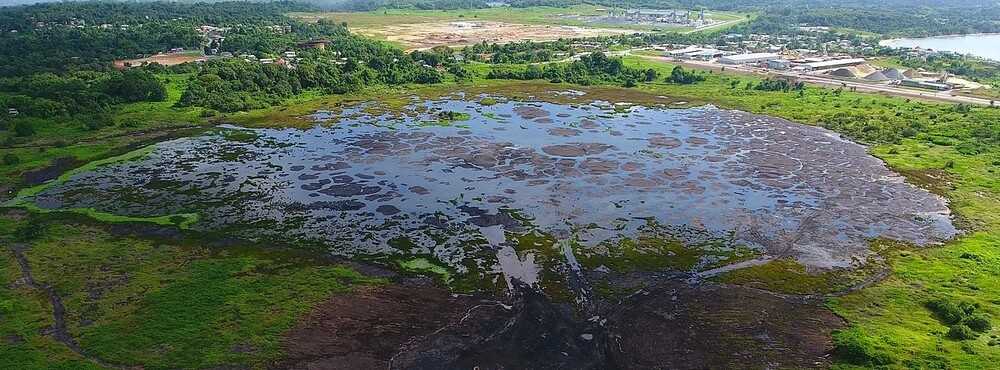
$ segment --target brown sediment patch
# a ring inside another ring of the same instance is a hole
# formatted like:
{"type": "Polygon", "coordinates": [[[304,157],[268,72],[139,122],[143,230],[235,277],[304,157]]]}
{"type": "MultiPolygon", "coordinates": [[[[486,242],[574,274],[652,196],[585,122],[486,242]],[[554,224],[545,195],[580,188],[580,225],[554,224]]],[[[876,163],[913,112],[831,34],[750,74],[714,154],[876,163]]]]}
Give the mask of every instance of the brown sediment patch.
{"type": "Polygon", "coordinates": [[[722,162],[726,160],[726,158],[721,156],[714,156],[711,155],[704,157],[704,159],[709,162],[722,162]]]}
{"type": "Polygon", "coordinates": [[[565,137],[579,136],[582,132],[579,130],[568,128],[559,127],[555,128],[552,128],[548,130],[549,135],[565,137]]]}
{"type": "Polygon", "coordinates": [[[907,170],[896,170],[902,175],[911,183],[925,189],[930,192],[940,196],[945,196],[950,192],[954,190],[954,183],[951,174],[942,169],[915,169],[907,170]]]}
{"type": "Polygon", "coordinates": [[[509,302],[452,294],[421,279],[397,284],[367,288],[356,293],[333,296],[318,306],[285,335],[282,344],[286,357],[273,367],[280,369],[307,369],[514,368],[635,369],[672,368],[681,369],[724,368],[822,368],[830,366],[831,332],[844,327],[844,321],[822,306],[822,302],[799,297],[774,294],[755,289],[724,285],[691,285],[683,281],[667,280],[640,293],[586,315],[573,315],[534,290],[517,286],[509,302]]]}
{"type": "Polygon", "coordinates": [[[608,320],[609,337],[618,345],[610,347],[609,356],[616,367],[634,369],[779,368],[826,368],[830,366],[830,355],[833,348],[831,333],[845,326],[844,321],[817,302],[794,297],[786,297],[748,288],[712,285],[690,286],[682,282],[672,282],[637,296],[608,320]]]}
{"type": "Polygon", "coordinates": [[[412,186],[407,189],[411,192],[420,195],[424,195],[431,194],[429,190],[421,186],[412,186]]]}
{"type": "Polygon", "coordinates": [[[287,357],[273,368],[284,369],[484,369],[559,368],[588,369],[604,368],[602,333],[591,323],[580,323],[569,318],[566,311],[548,301],[545,296],[521,286],[510,304],[463,295],[452,295],[445,289],[423,284],[410,284],[370,288],[355,294],[337,295],[320,305],[285,336],[282,344],[287,357]]]}
{"type": "Polygon", "coordinates": [[[592,120],[585,119],[580,121],[580,127],[586,129],[595,129],[600,127],[600,125],[592,120]]]}
{"type": "Polygon", "coordinates": [[[369,287],[353,294],[335,295],[319,305],[294,328],[287,333],[282,344],[287,357],[276,368],[295,369],[387,369],[393,357],[411,340],[429,335],[451,323],[460,320],[467,310],[477,304],[479,300],[470,296],[452,296],[447,290],[423,284],[369,287]]]}
{"type": "Polygon", "coordinates": [[[550,115],[550,112],[540,108],[532,106],[520,106],[513,109],[514,112],[524,119],[534,119],[546,117],[550,115]]]}
{"type": "Polygon", "coordinates": [[[671,149],[679,147],[682,145],[682,142],[678,139],[672,137],[662,136],[654,136],[649,139],[650,146],[661,148],[671,149]]]}
{"type": "Polygon", "coordinates": [[[607,174],[617,170],[619,164],[615,161],[606,159],[596,158],[589,158],[580,163],[580,169],[589,174],[594,175],[607,174]]]}
{"type": "Polygon", "coordinates": [[[646,166],[642,163],[634,162],[629,162],[622,164],[622,166],[621,167],[623,171],[629,172],[633,172],[642,170],[646,166]]]}
{"type": "Polygon", "coordinates": [[[550,145],[542,147],[543,152],[549,155],[567,157],[578,157],[592,155],[598,155],[612,148],[613,146],[607,144],[595,143],[576,143],[572,144],[566,144],[550,145]]]}
{"type": "Polygon", "coordinates": [[[699,137],[690,137],[685,140],[686,143],[694,145],[703,145],[708,143],[709,142],[707,139],[699,137]]]}

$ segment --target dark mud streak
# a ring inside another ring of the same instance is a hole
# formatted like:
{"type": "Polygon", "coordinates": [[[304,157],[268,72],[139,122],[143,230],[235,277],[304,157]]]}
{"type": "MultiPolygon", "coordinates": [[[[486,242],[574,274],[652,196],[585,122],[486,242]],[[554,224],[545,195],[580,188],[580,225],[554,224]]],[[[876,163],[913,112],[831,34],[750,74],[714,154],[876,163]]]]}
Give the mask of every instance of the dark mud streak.
{"type": "MultiPolygon", "coordinates": [[[[536,368],[555,369],[766,368],[821,368],[829,365],[832,348],[831,331],[844,327],[845,321],[822,306],[822,301],[811,297],[775,295],[754,289],[709,283],[688,283],[678,280],[660,281],[627,297],[586,314],[572,310],[523,285],[516,285],[510,296],[494,299],[454,296],[442,288],[399,283],[375,289],[360,296],[336,296],[327,304],[318,306],[283,342],[287,352],[293,355],[275,368],[300,369],[457,369],[461,368],[504,369],[536,368]]],[[[646,279],[660,279],[663,275],[649,275],[646,279]]]]}
{"type": "Polygon", "coordinates": [[[846,325],[846,321],[823,306],[823,300],[814,297],[776,294],[772,292],[739,286],[708,283],[680,283],[675,281],[662,283],[642,289],[623,299],[608,314],[608,364],[616,368],[641,369],[651,368],[694,369],[717,368],[829,368],[833,348],[830,333],[846,325]]]}
{"type": "Polygon", "coordinates": [[[66,311],[61,299],[53,287],[48,284],[37,282],[33,276],[31,266],[23,252],[29,247],[24,244],[14,244],[10,249],[19,265],[25,284],[33,289],[44,292],[46,294],[53,309],[53,316],[54,324],[49,333],[52,338],[66,346],[68,349],[87,360],[92,362],[102,367],[120,369],[132,369],[141,368],[141,366],[126,366],[113,364],[95,356],[86,353],[69,333],[67,329],[65,317],[66,311]]]}

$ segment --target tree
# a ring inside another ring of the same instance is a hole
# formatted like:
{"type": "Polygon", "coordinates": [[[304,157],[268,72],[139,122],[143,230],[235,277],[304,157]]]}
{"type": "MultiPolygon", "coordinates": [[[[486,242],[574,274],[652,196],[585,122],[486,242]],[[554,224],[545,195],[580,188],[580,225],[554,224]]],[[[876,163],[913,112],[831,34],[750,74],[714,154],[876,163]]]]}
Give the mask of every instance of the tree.
{"type": "Polygon", "coordinates": [[[644,81],[647,82],[651,82],[655,81],[658,77],[658,72],[651,68],[645,71],[645,77],[644,81]]]}
{"type": "Polygon", "coordinates": [[[668,76],[667,81],[668,82],[679,84],[693,84],[697,82],[704,81],[704,77],[698,74],[693,71],[685,71],[683,67],[679,66],[675,66],[671,72],[670,76],[668,76]]]}
{"type": "Polygon", "coordinates": [[[166,99],[167,92],[166,87],[156,76],[149,72],[137,69],[133,69],[115,75],[105,83],[104,92],[110,96],[117,98],[124,102],[153,101],[162,101],[166,99]]]}

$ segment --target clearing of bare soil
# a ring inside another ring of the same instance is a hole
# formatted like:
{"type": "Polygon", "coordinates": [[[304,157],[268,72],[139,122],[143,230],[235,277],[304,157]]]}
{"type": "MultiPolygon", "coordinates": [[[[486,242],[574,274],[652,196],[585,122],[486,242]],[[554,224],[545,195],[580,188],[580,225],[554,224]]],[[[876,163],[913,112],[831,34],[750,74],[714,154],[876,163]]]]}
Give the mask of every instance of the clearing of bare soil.
{"type": "Polygon", "coordinates": [[[529,25],[490,21],[470,21],[452,22],[417,23],[389,25],[381,27],[353,30],[364,35],[384,39],[402,44],[407,49],[426,49],[438,46],[456,46],[469,45],[483,42],[494,43],[506,43],[525,40],[546,41],[568,38],[593,37],[634,33],[634,30],[553,25],[529,25]]]}
{"type": "Polygon", "coordinates": [[[407,282],[371,288],[357,294],[334,296],[319,306],[288,333],[282,343],[289,356],[276,367],[291,369],[423,369],[468,368],[491,369],[542,368],[606,369],[701,368],[820,368],[828,366],[832,344],[829,333],[844,326],[843,321],[817,303],[804,299],[774,295],[758,290],[731,286],[699,285],[671,281],[640,292],[616,304],[607,305],[601,311],[584,315],[524,287],[501,301],[470,296],[449,294],[447,290],[426,283],[407,282]]]}
{"type": "Polygon", "coordinates": [[[134,67],[156,63],[165,66],[169,66],[192,62],[206,61],[210,58],[199,52],[186,52],[182,53],[162,53],[142,58],[123,60],[115,60],[113,65],[117,68],[123,68],[134,67]]]}

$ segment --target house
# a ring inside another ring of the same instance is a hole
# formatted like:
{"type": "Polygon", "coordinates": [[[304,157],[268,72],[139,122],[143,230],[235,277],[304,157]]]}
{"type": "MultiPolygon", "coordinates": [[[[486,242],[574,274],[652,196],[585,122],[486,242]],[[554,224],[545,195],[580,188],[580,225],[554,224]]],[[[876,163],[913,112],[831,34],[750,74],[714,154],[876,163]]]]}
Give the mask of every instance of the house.
{"type": "Polygon", "coordinates": [[[325,49],[327,45],[332,42],[328,40],[319,39],[317,40],[312,40],[300,43],[297,44],[297,47],[303,49],[317,49],[321,50],[325,49]]]}
{"type": "Polygon", "coordinates": [[[292,51],[287,51],[283,54],[285,58],[293,58],[291,59],[297,58],[297,56],[296,52],[292,51]]]}
{"type": "Polygon", "coordinates": [[[16,116],[20,113],[19,112],[16,108],[9,108],[8,110],[8,114],[12,116],[16,116]]]}

